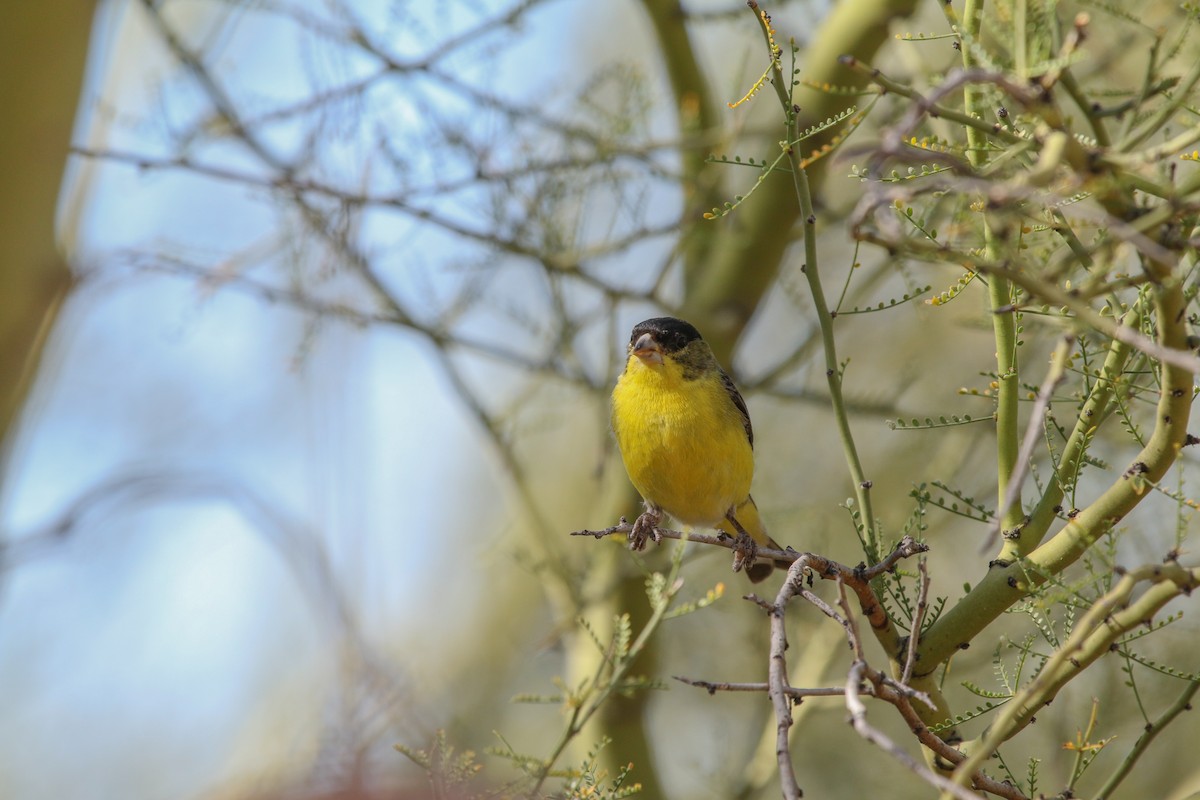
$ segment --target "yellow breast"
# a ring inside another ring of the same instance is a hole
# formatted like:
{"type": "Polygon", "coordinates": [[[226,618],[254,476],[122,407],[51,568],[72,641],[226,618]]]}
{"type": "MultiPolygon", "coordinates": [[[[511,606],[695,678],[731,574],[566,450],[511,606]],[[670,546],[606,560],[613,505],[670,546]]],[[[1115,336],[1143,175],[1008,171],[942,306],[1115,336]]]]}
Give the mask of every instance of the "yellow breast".
{"type": "Polygon", "coordinates": [[[680,366],[669,359],[660,368],[648,367],[633,355],[613,392],[613,426],[629,477],[642,496],[685,524],[715,528],[730,508],[747,500],[753,476],[753,453],[740,414],[714,371],[686,379],[680,366]]]}

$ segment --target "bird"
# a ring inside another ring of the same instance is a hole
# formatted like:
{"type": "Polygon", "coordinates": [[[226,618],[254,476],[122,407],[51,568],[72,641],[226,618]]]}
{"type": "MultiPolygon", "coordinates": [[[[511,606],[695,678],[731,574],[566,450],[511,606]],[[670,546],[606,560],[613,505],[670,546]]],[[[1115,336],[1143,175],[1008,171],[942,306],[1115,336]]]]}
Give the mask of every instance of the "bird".
{"type": "Polygon", "coordinates": [[[635,324],[628,343],[626,365],[612,393],[611,423],[628,477],[644,500],[645,510],[635,522],[629,535],[631,549],[642,550],[647,538],[661,539],[655,531],[665,513],[687,526],[715,528],[736,539],[734,570],[743,569],[753,583],[766,579],[777,565],[786,570],[790,561],[755,561],[758,546],[783,550],[768,534],[750,492],[754,469],[753,430],[746,403],[730,377],[719,364],[709,345],[691,323],[672,317],[657,317],[635,324]]]}

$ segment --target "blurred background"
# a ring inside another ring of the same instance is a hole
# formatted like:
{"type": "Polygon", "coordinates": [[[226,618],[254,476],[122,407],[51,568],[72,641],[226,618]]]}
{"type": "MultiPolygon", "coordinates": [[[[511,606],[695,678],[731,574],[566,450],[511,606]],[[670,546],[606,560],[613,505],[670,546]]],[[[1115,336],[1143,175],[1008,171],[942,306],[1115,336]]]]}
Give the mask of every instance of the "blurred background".
{"type": "MultiPolygon", "coordinates": [[[[0,232],[7,250],[0,285],[4,467],[0,504],[0,796],[7,798],[430,797],[426,776],[392,745],[426,748],[438,729],[462,750],[502,745],[544,756],[565,724],[559,706],[510,704],[516,693],[551,694],[589,672],[597,656],[578,619],[604,634],[615,612],[645,616],[644,574],[667,565],[663,551],[633,556],[615,542],[569,538],[570,530],[606,527],[638,509],[608,435],[607,400],[633,323],[666,310],[694,321],[744,388],[758,434],[755,494],[776,539],[853,564],[861,559],[800,261],[794,199],[787,181],[768,182],[733,215],[705,223],[699,214],[750,188],[758,170],[713,163],[712,156],[774,157],[780,133],[770,88],[750,106],[729,110],[766,68],[761,32],[741,2],[664,2],[308,0],[62,0],[54,4],[8,3],[0,13],[0,99],[11,112],[0,134],[0,232]]],[[[838,342],[853,365],[848,399],[886,530],[897,532],[910,517],[913,484],[943,476],[984,497],[994,481],[988,426],[955,426],[927,436],[888,430],[885,419],[928,412],[990,414],[990,400],[956,391],[988,384],[979,371],[994,349],[976,297],[942,310],[916,302],[846,320],[838,342]]],[[[614,703],[597,725],[613,764],[632,762],[650,798],[773,795],[770,707],[762,696],[717,696],[677,685],[614,703]]],[[[893,32],[945,29],[939,11],[907,4],[793,0],[772,5],[781,42],[794,35],[812,80],[852,84],[821,48],[887,62],[917,82],[960,58],[949,42],[888,43],[893,32]]],[[[670,623],[641,666],[654,679],[762,680],[768,634],[724,552],[686,551],[686,597],[726,584],[726,596],[704,612],[670,623]]],[[[813,167],[821,206],[826,292],[846,311],[950,286],[958,274],[858,251],[837,223],[858,196],[847,158],[813,167]]],[[[797,766],[811,797],[923,796],[918,779],[889,765],[847,777],[825,769],[851,739],[839,700],[800,706],[797,766]]],[[[846,651],[838,629],[801,610],[795,684],[844,681],[846,651]]],[[[928,521],[936,558],[973,557],[979,541],[951,517],[928,521]]],[[[1071,715],[1048,721],[1045,742],[1069,740],[1091,708],[1083,695],[1071,715]]],[[[811,93],[807,125],[856,105],[855,97],[811,93]]],[[[1174,517],[1144,524],[1133,546],[1157,558],[1174,517]]],[[[973,572],[934,569],[936,589],[956,596],[973,572]]],[[[1179,750],[1163,745],[1142,769],[1180,773],[1179,750]]],[[[497,787],[509,776],[503,763],[485,768],[484,783],[497,787]]],[[[1170,5],[1151,3],[1146,15],[1169,21],[1170,5]]],[[[1195,640],[1188,620],[1166,635],[1195,640]]],[[[991,669],[985,652],[963,669],[991,669]]],[[[903,111],[882,101],[883,122],[903,111]]],[[[883,709],[880,726],[901,730],[883,709]]]]}

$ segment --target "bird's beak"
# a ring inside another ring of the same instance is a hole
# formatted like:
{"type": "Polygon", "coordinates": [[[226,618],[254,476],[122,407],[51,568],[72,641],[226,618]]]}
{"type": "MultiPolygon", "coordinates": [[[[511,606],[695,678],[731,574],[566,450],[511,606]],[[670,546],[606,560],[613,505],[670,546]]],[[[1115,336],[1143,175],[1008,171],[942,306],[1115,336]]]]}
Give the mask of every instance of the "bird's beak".
{"type": "Polygon", "coordinates": [[[642,362],[648,365],[655,365],[660,366],[664,363],[662,348],[658,342],[654,339],[650,333],[646,333],[637,339],[633,346],[632,351],[642,362]]]}

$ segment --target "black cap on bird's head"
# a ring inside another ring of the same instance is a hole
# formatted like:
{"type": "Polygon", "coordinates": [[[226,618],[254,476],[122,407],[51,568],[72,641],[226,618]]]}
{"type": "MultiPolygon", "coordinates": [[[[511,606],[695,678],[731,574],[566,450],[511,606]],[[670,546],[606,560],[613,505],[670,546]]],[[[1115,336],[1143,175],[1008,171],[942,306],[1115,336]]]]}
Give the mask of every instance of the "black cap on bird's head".
{"type": "Polygon", "coordinates": [[[646,320],[634,326],[631,334],[629,347],[631,352],[643,360],[661,364],[663,355],[678,352],[693,342],[703,339],[697,329],[688,322],[672,317],[660,317],[646,320]]]}

